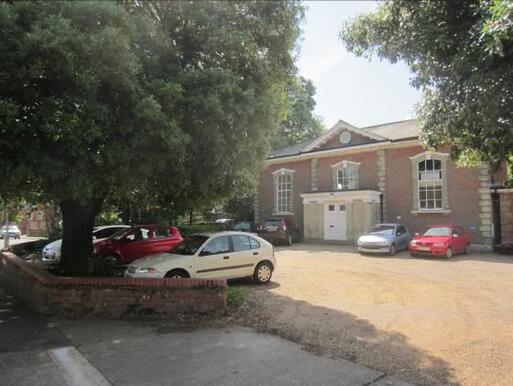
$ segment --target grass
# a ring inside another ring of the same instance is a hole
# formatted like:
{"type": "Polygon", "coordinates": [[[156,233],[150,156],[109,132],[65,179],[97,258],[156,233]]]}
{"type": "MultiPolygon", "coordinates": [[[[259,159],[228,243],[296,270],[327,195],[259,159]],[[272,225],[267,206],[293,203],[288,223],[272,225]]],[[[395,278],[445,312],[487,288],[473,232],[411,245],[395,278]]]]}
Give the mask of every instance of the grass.
{"type": "Polygon", "coordinates": [[[237,287],[228,287],[227,292],[227,304],[228,308],[232,310],[236,310],[240,308],[244,304],[246,296],[245,290],[243,288],[237,287]]]}

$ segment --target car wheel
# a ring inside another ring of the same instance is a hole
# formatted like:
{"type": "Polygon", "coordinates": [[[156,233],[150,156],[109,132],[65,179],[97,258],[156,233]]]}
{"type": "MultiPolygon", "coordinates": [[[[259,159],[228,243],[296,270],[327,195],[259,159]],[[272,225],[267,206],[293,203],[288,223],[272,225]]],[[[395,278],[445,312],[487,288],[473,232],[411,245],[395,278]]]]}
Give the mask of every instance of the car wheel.
{"type": "Polygon", "coordinates": [[[451,248],[448,248],[445,254],[445,258],[447,259],[451,259],[453,256],[453,252],[451,248]]]}
{"type": "Polygon", "coordinates": [[[390,248],[389,249],[389,255],[394,256],[396,253],[397,252],[395,244],[391,244],[390,248]]]}
{"type": "Polygon", "coordinates": [[[468,243],[465,247],[464,252],[465,255],[468,255],[470,252],[470,246],[468,243]]]}
{"type": "Polygon", "coordinates": [[[166,273],[165,278],[179,279],[188,278],[189,276],[185,271],[177,269],[176,269],[166,273]]]}
{"type": "Polygon", "coordinates": [[[262,262],[257,265],[253,277],[255,281],[259,284],[264,284],[268,283],[271,279],[273,271],[272,266],[269,262],[262,262]]]}
{"type": "Polygon", "coordinates": [[[417,257],[417,254],[413,252],[410,252],[410,256],[413,257],[417,257]]]}

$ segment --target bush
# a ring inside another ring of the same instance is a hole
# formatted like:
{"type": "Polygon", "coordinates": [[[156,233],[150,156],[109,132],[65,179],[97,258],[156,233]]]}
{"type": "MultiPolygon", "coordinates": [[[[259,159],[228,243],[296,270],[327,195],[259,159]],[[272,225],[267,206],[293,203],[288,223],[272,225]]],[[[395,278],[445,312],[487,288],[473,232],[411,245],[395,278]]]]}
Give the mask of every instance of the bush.
{"type": "Polygon", "coordinates": [[[219,232],[225,230],[224,224],[207,223],[203,224],[184,224],[177,226],[182,236],[186,236],[197,233],[208,233],[219,232]]]}
{"type": "Polygon", "coordinates": [[[245,298],[245,292],[243,288],[237,287],[228,287],[227,292],[227,304],[230,309],[238,309],[244,304],[245,298]]]}

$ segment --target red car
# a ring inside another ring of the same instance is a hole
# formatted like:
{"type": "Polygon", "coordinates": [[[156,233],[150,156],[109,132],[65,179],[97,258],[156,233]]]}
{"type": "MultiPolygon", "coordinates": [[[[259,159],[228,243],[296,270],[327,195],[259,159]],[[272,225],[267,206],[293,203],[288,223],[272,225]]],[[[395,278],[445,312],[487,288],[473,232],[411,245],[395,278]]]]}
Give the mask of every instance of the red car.
{"type": "Polygon", "coordinates": [[[448,224],[441,225],[431,225],[423,235],[415,234],[414,238],[410,241],[409,248],[410,253],[412,256],[421,255],[442,256],[448,259],[457,254],[466,254],[469,250],[470,239],[468,233],[464,231],[461,227],[448,224]]]}
{"type": "Polygon", "coordinates": [[[94,256],[100,258],[110,260],[115,263],[121,265],[126,265],[139,258],[159,253],[170,252],[184,240],[176,227],[164,228],[153,225],[138,225],[117,233],[109,238],[99,242],[94,245],[94,256]]]}

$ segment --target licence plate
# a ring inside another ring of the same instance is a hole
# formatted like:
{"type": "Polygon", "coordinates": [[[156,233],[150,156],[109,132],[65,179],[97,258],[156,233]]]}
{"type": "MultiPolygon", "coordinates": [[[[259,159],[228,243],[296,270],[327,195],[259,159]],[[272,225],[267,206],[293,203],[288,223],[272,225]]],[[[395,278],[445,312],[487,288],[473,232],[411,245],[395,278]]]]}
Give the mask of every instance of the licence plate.
{"type": "Polygon", "coordinates": [[[421,246],[417,247],[417,250],[420,251],[430,251],[430,248],[428,247],[424,247],[421,246]]]}

